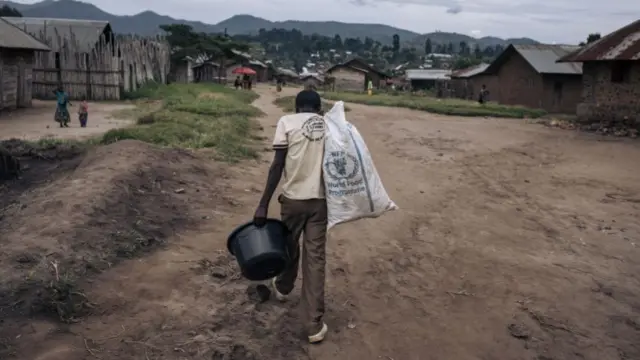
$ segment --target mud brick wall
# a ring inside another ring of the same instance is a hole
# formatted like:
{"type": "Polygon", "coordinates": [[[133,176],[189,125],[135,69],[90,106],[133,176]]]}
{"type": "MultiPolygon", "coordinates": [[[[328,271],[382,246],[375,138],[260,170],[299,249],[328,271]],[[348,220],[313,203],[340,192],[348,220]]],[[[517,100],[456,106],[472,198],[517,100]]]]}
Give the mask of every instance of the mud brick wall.
{"type": "Polygon", "coordinates": [[[621,123],[640,128],[640,61],[636,61],[631,68],[629,80],[621,83],[611,83],[611,62],[586,62],[583,66],[583,81],[582,102],[578,107],[577,116],[582,123],[621,123]]]}
{"type": "Polygon", "coordinates": [[[330,75],[334,77],[334,89],[337,91],[365,91],[365,73],[344,67],[339,67],[331,71],[330,75]]]}
{"type": "Polygon", "coordinates": [[[550,75],[544,75],[542,105],[541,107],[551,113],[561,113],[574,114],[578,105],[581,101],[582,89],[582,76],[578,75],[554,74],[550,75]]]}

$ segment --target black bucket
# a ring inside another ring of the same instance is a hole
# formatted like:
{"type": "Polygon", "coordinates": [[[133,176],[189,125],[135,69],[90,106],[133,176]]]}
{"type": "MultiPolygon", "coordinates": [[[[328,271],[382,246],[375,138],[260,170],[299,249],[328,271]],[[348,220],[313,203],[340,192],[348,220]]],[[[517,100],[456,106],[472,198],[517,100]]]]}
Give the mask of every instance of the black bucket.
{"type": "Polygon", "coordinates": [[[227,244],[229,252],[235,256],[244,277],[253,281],[263,281],[274,277],[283,272],[290,260],[287,238],[289,233],[286,226],[282,221],[275,219],[267,219],[266,224],[261,227],[257,227],[251,222],[240,226],[229,235],[227,244]]]}

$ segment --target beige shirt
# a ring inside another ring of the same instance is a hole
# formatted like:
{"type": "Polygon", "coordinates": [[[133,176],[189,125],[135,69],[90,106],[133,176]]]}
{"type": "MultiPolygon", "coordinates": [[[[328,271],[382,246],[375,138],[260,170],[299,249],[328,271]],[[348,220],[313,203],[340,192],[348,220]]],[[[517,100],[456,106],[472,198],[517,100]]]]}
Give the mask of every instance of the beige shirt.
{"type": "Polygon", "coordinates": [[[311,113],[299,113],[297,114],[283,116],[278,122],[273,143],[273,149],[288,149],[284,170],[283,195],[288,198],[296,200],[319,199],[325,198],[325,194],[322,170],[324,152],[325,130],[325,123],[322,116],[311,113]]]}

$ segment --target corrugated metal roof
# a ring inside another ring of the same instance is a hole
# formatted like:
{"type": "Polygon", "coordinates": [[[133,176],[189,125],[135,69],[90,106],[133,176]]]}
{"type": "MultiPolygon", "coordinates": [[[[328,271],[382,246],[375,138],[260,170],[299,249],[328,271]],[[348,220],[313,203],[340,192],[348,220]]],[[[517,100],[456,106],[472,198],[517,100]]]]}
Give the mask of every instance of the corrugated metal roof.
{"type": "Polygon", "coordinates": [[[482,74],[489,66],[489,64],[483,63],[478,65],[456,71],[451,74],[452,79],[453,78],[469,78],[476,75],[482,74]]]}
{"type": "Polygon", "coordinates": [[[268,66],[266,65],[260,61],[255,59],[253,60],[249,60],[249,64],[262,67],[265,68],[268,66]]]}
{"type": "Polygon", "coordinates": [[[108,21],[83,20],[61,19],[37,18],[9,17],[3,18],[48,45],[54,51],[58,51],[63,47],[65,42],[71,44],[75,44],[77,50],[81,52],[90,52],[100,40],[100,36],[104,33],[111,33],[111,29],[108,21]]]}
{"type": "Polygon", "coordinates": [[[609,34],[604,37],[573,52],[557,60],[562,63],[569,62],[602,61],[621,60],[640,60],[640,19],[630,24],[609,34]]]}
{"type": "Polygon", "coordinates": [[[11,23],[5,20],[0,18],[0,48],[33,50],[40,51],[50,51],[50,48],[46,45],[39,41],[29,34],[23,31],[11,23]]]}
{"type": "Polygon", "coordinates": [[[407,69],[405,72],[405,77],[409,80],[446,80],[450,79],[451,72],[450,70],[436,69],[407,69]]]}
{"type": "Polygon", "coordinates": [[[359,58],[355,57],[341,63],[332,66],[325,71],[329,73],[335,69],[339,67],[348,67],[360,71],[369,72],[373,72],[383,77],[387,78],[391,77],[383,71],[377,69],[363,60],[359,58]],[[355,66],[354,63],[359,63],[355,66]]]}
{"type": "Polygon", "coordinates": [[[582,74],[582,67],[580,63],[557,63],[558,59],[578,49],[578,46],[564,45],[557,45],[537,44],[535,45],[514,45],[515,48],[523,57],[538,73],[545,74],[582,74]]]}
{"type": "Polygon", "coordinates": [[[298,73],[295,72],[295,71],[283,68],[277,68],[276,71],[280,74],[289,76],[294,77],[299,77],[298,73]]]}
{"type": "Polygon", "coordinates": [[[557,74],[578,75],[582,75],[582,64],[574,62],[564,63],[558,63],[557,60],[566,55],[579,48],[578,46],[566,45],[537,44],[533,45],[509,45],[489,66],[484,72],[495,74],[513,52],[520,54],[539,74],[557,74]]]}

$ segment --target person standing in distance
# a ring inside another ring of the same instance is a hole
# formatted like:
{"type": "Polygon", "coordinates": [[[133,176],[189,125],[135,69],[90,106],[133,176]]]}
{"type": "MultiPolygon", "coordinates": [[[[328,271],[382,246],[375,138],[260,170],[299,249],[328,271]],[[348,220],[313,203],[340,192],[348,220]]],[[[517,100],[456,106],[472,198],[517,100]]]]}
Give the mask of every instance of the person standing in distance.
{"type": "Polygon", "coordinates": [[[293,290],[299,267],[302,267],[302,301],[309,343],[317,343],[322,341],[329,329],[323,320],[325,309],[324,297],[325,279],[327,216],[327,208],[322,171],[325,135],[325,123],[322,116],[321,99],[318,93],[312,90],[303,90],[297,94],[295,101],[296,114],[285,115],[278,121],[273,143],[275,154],[268,175],[264,192],[254,216],[254,223],[258,226],[263,226],[266,221],[270,201],[284,173],[283,193],[277,198],[281,205],[281,218],[291,232],[289,243],[292,255],[291,262],[286,270],[271,282],[271,290],[279,301],[284,301],[293,290]],[[302,252],[300,252],[300,238],[303,234],[302,252]]]}

